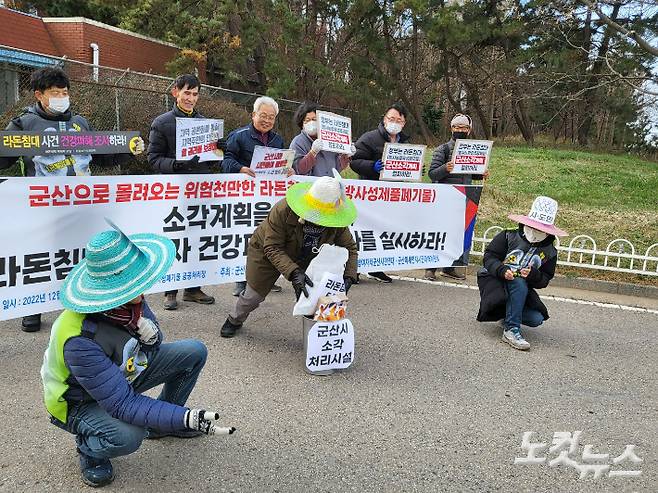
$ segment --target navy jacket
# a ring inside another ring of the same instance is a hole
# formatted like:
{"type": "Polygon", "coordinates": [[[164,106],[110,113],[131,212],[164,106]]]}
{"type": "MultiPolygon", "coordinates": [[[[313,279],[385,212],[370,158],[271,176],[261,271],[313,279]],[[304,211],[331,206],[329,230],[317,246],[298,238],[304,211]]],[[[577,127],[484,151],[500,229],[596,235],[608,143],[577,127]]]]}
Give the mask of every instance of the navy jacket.
{"type": "Polygon", "coordinates": [[[176,160],[176,118],[203,118],[205,117],[196,111],[189,115],[182,113],[175,103],[173,109],[157,117],[152,123],[149,135],[149,142],[147,152],[148,161],[155,171],[162,174],[171,174],[175,173],[188,174],[212,173],[212,166],[218,164],[218,161],[211,161],[199,162],[191,169],[185,168],[175,171],[173,167],[176,160]]]}
{"type": "MultiPolygon", "coordinates": [[[[72,403],[93,400],[112,417],[137,426],[153,428],[167,432],[184,429],[184,418],[187,408],[136,393],[119,366],[133,337],[124,329],[113,325],[109,341],[106,333],[95,333],[96,322],[89,316],[83,321],[83,333],[88,332],[92,334],[71,337],[64,345],[64,360],[70,371],[69,388],[65,395],[66,400],[72,403]]],[[[141,350],[147,356],[157,350],[163,338],[159,335],[157,342],[151,346],[141,346],[141,350]]],[[[158,323],[145,301],[143,315],[158,323]]]]}
{"type": "Polygon", "coordinates": [[[256,131],[252,123],[239,128],[230,133],[227,139],[225,155],[222,165],[223,173],[239,173],[241,168],[250,166],[255,146],[263,146],[282,149],[285,148],[283,137],[272,130],[267,133],[266,143],[259,138],[260,133],[256,131]]]}

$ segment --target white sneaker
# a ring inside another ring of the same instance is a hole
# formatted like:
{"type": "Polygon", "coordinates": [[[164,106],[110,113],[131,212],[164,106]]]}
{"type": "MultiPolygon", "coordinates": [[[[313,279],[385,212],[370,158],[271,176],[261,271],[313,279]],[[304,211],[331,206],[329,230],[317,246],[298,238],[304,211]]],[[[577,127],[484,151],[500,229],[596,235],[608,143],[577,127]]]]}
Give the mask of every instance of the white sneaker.
{"type": "Polygon", "coordinates": [[[503,331],[502,339],[510,345],[515,348],[521,350],[530,350],[530,345],[522,336],[518,327],[514,327],[503,331]]]}

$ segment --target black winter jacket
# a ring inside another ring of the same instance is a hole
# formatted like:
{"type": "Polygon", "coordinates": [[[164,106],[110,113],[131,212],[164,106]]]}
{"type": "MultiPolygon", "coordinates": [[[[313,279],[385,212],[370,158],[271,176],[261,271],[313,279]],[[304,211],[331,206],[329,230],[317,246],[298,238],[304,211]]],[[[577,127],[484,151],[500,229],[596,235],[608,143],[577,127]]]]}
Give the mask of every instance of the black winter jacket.
{"type": "MultiPolygon", "coordinates": [[[[384,127],[383,123],[380,123],[377,129],[365,133],[355,142],[356,152],[352,157],[350,166],[354,172],[358,174],[360,179],[375,180],[379,180],[379,173],[375,172],[372,165],[378,160],[382,160],[384,145],[390,142],[389,136],[384,127]]],[[[407,143],[409,140],[409,136],[400,132],[398,143],[407,143]]]]}
{"type": "Polygon", "coordinates": [[[515,269],[526,267],[531,267],[530,274],[525,278],[529,289],[526,301],[526,307],[537,310],[543,315],[545,320],[549,318],[547,309],[535,290],[547,287],[554,275],[557,262],[557,251],[553,244],[555,237],[550,235],[543,241],[536,245],[532,245],[524,238],[521,224],[517,230],[506,230],[497,234],[485,250],[483,262],[484,266],[477,274],[477,279],[481,297],[479,312],[477,316],[477,321],[496,321],[505,317],[507,295],[505,288],[505,271],[510,268],[515,269]]]}
{"type": "MultiPolygon", "coordinates": [[[[204,116],[195,111],[190,115],[182,112],[175,103],[173,109],[157,117],[152,123],[149,135],[149,142],[147,152],[148,161],[155,171],[162,174],[171,174],[175,173],[184,174],[193,174],[212,173],[212,165],[217,165],[219,161],[210,161],[200,162],[189,168],[184,166],[180,169],[174,171],[174,165],[176,161],[176,118],[204,118],[204,116]]],[[[184,165],[187,161],[181,161],[184,165]]]]}

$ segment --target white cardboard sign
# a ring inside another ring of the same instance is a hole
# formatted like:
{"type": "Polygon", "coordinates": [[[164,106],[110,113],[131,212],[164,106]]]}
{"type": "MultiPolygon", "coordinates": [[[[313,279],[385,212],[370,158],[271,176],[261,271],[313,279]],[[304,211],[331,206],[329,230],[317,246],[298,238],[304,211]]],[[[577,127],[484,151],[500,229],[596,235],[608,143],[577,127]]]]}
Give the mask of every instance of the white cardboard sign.
{"type": "Polygon", "coordinates": [[[455,144],[453,155],[454,168],[451,174],[483,174],[487,169],[491,151],[494,141],[482,140],[458,139],[455,144]]]}
{"type": "Polygon", "coordinates": [[[318,133],[318,137],[323,144],[322,150],[336,153],[351,154],[352,135],[351,134],[351,118],[324,111],[317,111],[318,133]]]}
{"type": "Polygon", "coordinates": [[[391,181],[420,182],[422,179],[423,165],[426,146],[410,144],[385,143],[382,159],[383,165],[380,175],[380,180],[391,181]]]}
{"type": "Polygon", "coordinates": [[[215,161],[223,158],[223,153],[217,146],[218,140],[223,137],[223,128],[224,124],[223,120],[216,119],[196,118],[176,118],[176,160],[182,161],[189,160],[198,155],[200,162],[209,161],[215,161]]]}
{"type": "Polygon", "coordinates": [[[292,168],[293,161],[295,154],[295,150],[273,148],[261,146],[255,146],[250,167],[255,174],[260,175],[276,175],[287,176],[288,171],[292,168]]]}
{"type": "Polygon", "coordinates": [[[334,322],[317,322],[308,332],[306,359],[306,366],[308,370],[313,372],[325,370],[342,369],[348,368],[353,363],[355,355],[354,350],[354,330],[352,322],[345,318],[334,322]]]}

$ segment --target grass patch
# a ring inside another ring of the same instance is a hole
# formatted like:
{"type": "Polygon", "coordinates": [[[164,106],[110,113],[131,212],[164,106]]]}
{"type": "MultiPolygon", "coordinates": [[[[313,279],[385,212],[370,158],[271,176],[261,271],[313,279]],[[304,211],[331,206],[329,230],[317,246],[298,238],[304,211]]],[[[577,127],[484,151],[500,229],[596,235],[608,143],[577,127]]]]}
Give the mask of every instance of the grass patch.
{"type": "Polygon", "coordinates": [[[508,213],[527,213],[534,198],[538,195],[548,195],[557,200],[559,204],[557,224],[570,233],[571,237],[584,233],[594,238],[599,248],[605,249],[609,242],[617,238],[625,238],[632,242],[641,253],[658,240],[658,164],[630,156],[568,150],[500,146],[494,149],[491,165],[491,175],[484,188],[480,208],[478,232],[493,224],[504,225],[512,223],[506,218],[508,213]]]}

